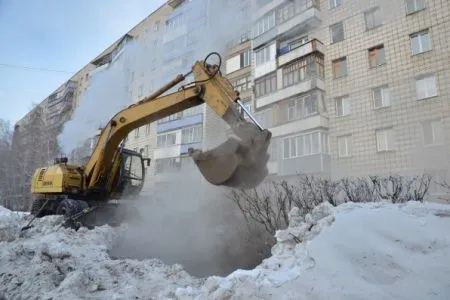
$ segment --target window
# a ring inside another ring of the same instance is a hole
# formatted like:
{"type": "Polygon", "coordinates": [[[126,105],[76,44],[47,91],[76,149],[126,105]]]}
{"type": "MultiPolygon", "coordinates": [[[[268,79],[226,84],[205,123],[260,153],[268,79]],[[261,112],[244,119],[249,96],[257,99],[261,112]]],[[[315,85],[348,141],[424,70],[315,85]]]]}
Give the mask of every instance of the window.
{"type": "Polygon", "coordinates": [[[306,134],[287,138],[283,139],[283,159],[287,159],[309,155],[321,153],[321,147],[320,142],[322,139],[320,135],[324,133],[320,132],[314,132],[306,134]]]}
{"type": "Polygon", "coordinates": [[[177,28],[183,25],[185,20],[184,21],[184,17],[182,14],[178,14],[178,15],[167,21],[166,22],[166,31],[169,31],[177,28]]]}
{"type": "Polygon", "coordinates": [[[240,54],[240,67],[243,68],[249,66],[251,63],[251,51],[250,49],[240,54]]]}
{"type": "Polygon", "coordinates": [[[187,109],[183,111],[182,116],[185,117],[198,115],[203,113],[203,111],[204,105],[199,105],[187,109]]]}
{"type": "Polygon", "coordinates": [[[393,150],[393,129],[391,128],[386,128],[384,129],[380,129],[376,130],[377,150],[378,151],[386,151],[393,150]]]}
{"type": "Polygon", "coordinates": [[[255,52],[256,58],[256,64],[257,66],[265,63],[271,60],[270,51],[270,46],[268,46],[255,52]]]}
{"type": "Polygon", "coordinates": [[[141,97],[143,94],[143,87],[144,87],[142,83],[140,86],[139,84],[138,91],[138,97],[141,97]]]}
{"type": "Polygon", "coordinates": [[[366,28],[368,30],[375,28],[382,25],[380,8],[378,7],[374,8],[372,8],[372,9],[364,13],[366,28]]]}
{"type": "Polygon", "coordinates": [[[261,97],[273,92],[277,91],[277,81],[276,72],[273,72],[273,73],[258,79],[255,82],[255,96],[257,97],[261,97]]]}
{"type": "Polygon", "coordinates": [[[201,142],[202,139],[203,127],[201,124],[200,126],[196,126],[188,128],[184,128],[182,131],[182,143],[185,144],[196,143],[201,142]]]}
{"type": "Polygon", "coordinates": [[[409,14],[425,9],[426,5],[425,4],[425,0],[406,0],[406,6],[407,14],[409,14]]]}
{"type": "Polygon", "coordinates": [[[145,157],[149,157],[149,145],[145,145],[144,150],[144,155],[145,157]]]}
{"type": "Polygon", "coordinates": [[[157,123],[159,124],[166,123],[172,121],[177,120],[183,117],[183,113],[181,112],[179,113],[178,113],[170,115],[169,116],[158,120],[157,123]]]}
{"type": "Polygon", "coordinates": [[[273,126],[273,117],[272,110],[268,109],[270,110],[267,110],[255,113],[255,118],[257,121],[262,127],[269,128],[273,126]]]}
{"type": "Polygon", "coordinates": [[[305,36],[294,40],[290,42],[289,41],[288,48],[289,46],[289,51],[291,51],[301,46],[309,41],[309,40],[308,36],[305,36]]]}
{"type": "Polygon", "coordinates": [[[251,89],[252,85],[251,75],[248,75],[248,76],[238,79],[232,82],[232,85],[236,91],[242,92],[247,90],[251,89]]]}
{"type": "Polygon", "coordinates": [[[431,120],[429,121],[423,122],[422,125],[423,137],[424,145],[433,145],[442,144],[444,141],[444,130],[442,121],[438,120],[431,120]]]}
{"type": "Polygon", "coordinates": [[[348,135],[344,136],[341,136],[337,138],[338,140],[338,156],[341,157],[347,157],[352,155],[353,142],[352,135],[348,135]]]}
{"type": "Polygon", "coordinates": [[[323,132],[321,133],[322,141],[322,153],[328,154],[329,152],[329,143],[328,134],[323,132]]]}
{"type": "Polygon", "coordinates": [[[418,32],[411,35],[410,36],[411,50],[413,55],[414,55],[428,51],[430,51],[432,48],[428,30],[423,30],[425,31],[418,32]]]}
{"type": "Polygon", "coordinates": [[[254,38],[268,31],[273,28],[276,24],[275,19],[276,18],[275,11],[272,11],[264,16],[259,20],[256,23],[253,28],[253,36],[254,38]]]}
{"type": "Polygon", "coordinates": [[[371,68],[379,66],[384,64],[385,62],[385,56],[384,45],[379,45],[368,50],[369,64],[369,65],[371,68]]]}
{"type": "Polygon", "coordinates": [[[377,87],[373,89],[372,90],[373,107],[376,109],[379,108],[386,107],[390,106],[390,92],[387,85],[377,87]]]}
{"type": "Polygon", "coordinates": [[[341,21],[330,26],[330,30],[331,40],[332,43],[336,43],[341,41],[345,39],[344,30],[344,26],[342,21],[341,21]]]}
{"type": "Polygon", "coordinates": [[[347,74],[347,61],[346,57],[343,57],[332,61],[333,77],[335,79],[346,76],[347,74]]]}
{"type": "Polygon", "coordinates": [[[280,24],[292,18],[295,14],[295,3],[296,2],[292,1],[290,2],[279,9],[278,8],[277,15],[277,23],[280,24]]]}
{"type": "Polygon", "coordinates": [[[158,31],[159,30],[159,26],[160,22],[158,21],[154,23],[153,28],[154,31],[158,31]]]}
{"type": "Polygon", "coordinates": [[[332,9],[337,7],[341,5],[342,3],[342,1],[340,0],[329,0],[329,5],[330,9],[332,9]]]}
{"type": "Polygon", "coordinates": [[[307,79],[312,76],[316,76],[322,78],[324,77],[324,73],[323,56],[319,55],[310,55],[305,58],[300,59],[293,62],[289,64],[282,68],[282,84],[284,88],[294,85],[307,79]]]}
{"type": "Polygon", "coordinates": [[[307,60],[305,59],[301,59],[287,66],[282,69],[283,79],[283,88],[293,85],[306,79],[307,75],[307,60]]]}
{"type": "Polygon", "coordinates": [[[423,99],[431,97],[437,96],[437,83],[436,76],[434,75],[426,75],[416,78],[416,91],[418,99],[423,99]]]}
{"type": "Polygon", "coordinates": [[[150,124],[147,124],[145,128],[145,135],[148,136],[150,135],[151,129],[150,124]]]}
{"type": "MultiPolygon", "coordinates": [[[[252,114],[252,106],[251,101],[242,101],[242,103],[245,109],[252,114]]],[[[245,117],[244,118],[248,119],[249,118],[245,111],[239,106],[238,109],[241,115],[245,117]]]]}
{"type": "Polygon", "coordinates": [[[345,116],[350,114],[351,112],[351,103],[348,96],[341,96],[343,97],[336,98],[336,110],[337,116],[345,116]]]}
{"type": "Polygon", "coordinates": [[[287,120],[290,121],[310,116],[318,113],[318,97],[319,97],[317,93],[313,93],[305,96],[301,96],[291,100],[287,106],[287,120]]]}
{"type": "Polygon", "coordinates": [[[166,134],[157,136],[157,147],[165,147],[172,146],[176,144],[176,133],[168,133],[170,134],[166,134]]]}
{"type": "Polygon", "coordinates": [[[141,128],[136,128],[138,129],[135,129],[134,133],[135,131],[135,138],[138,138],[139,136],[139,129],[141,128]]]}
{"type": "Polygon", "coordinates": [[[277,145],[278,140],[274,139],[272,139],[270,144],[268,148],[268,152],[270,156],[269,160],[272,161],[276,161],[277,159],[277,145]]]}

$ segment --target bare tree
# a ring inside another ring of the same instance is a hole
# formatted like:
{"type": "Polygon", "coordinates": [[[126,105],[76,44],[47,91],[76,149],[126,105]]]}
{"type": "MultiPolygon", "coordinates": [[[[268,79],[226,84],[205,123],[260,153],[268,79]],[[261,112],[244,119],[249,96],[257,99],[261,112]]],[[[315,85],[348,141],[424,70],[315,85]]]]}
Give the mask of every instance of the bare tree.
{"type": "MultiPolygon", "coordinates": [[[[12,134],[10,132],[8,159],[1,159],[8,162],[4,169],[5,170],[1,177],[3,182],[8,182],[1,186],[7,186],[8,190],[4,194],[3,198],[8,208],[15,210],[29,210],[31,203],[31,195],[30,190],[33,173],[36,169],[47,165],[53,161],[60,151],[57,141],[58,127],[48,126],[44,119],[44,113],[42,107],[37,106],[28,114],[28,122],[21,126],[17,126],[12,134]]],[[[4,156],[7,154],[0,154],[4,156]]]]}
{"type": "Polygon", "coordinates": [[[345,178],[341,179],[341,187],[345,194],[345,202],[349,202],[348,201],[357,203],[362,202],[372,202],[378,200],[377,187],[376,183],[378,179],[375,177],[364,178],[363,176],[359,178],[353,179],[349,178],[345,178]]]}
{"type": "Polygon", "coordinates": [[[305,175],[300,175],[299,184],[299,188],[300,194],[297,198],[296,206],[302,210],[307,213],[313,209],[314,207],[323,202],[328,202],[334,206],[337,206],[337,197],[341,189],[340,182],[335,180],[327,179],[320,178],[313,175],[305,175]]]}
{"type": "Polygon", "coordinates": [[[246,190],[242,189],[236,190],[231,190],[228,196],[239,208],[248,223],[252,220],[264,226],[264,227],[269,233],[274,234],[278,229],[287,227],[289,220],[288,215],[294,203],[299,201],[295,198],[299,196],[298,192],[294,186],[289,184],[285,181],[277,182],[278,181],[273,181],[257,188],[246,190]]]}
{"type": "Polygon", "coordinates": [[[8,179],[11,171],[11,145],[12,133],[10,123],[0,119],[0,204],[7,207],[9,205],[7,196],[9,192],[10,183],[8,179]]]}
{"type": "Polygon", "coordinates": [[[378,187],[377,191],[381,199],[392,201],[390,202],[394,203],[403,203],[409,201],[418,201],[422,202],[428,193],[431,182],[432,177],[426,173],[421,175],[413,176],[409,176],[392,175],[378,180],[378,187]]]}
{"type": "Polygon", "coordinates": [[[301,215],[305,215],[310,212],[320,203],[328,202],[334,206],[339,204],[339,194],[343,194],[343,202],[373,202],[381,199],[395,203],[400,203],[410,201],[423,201],[429,190],[431,176],[424,174],[413,177],[394,175],[386,177],[376,176],[353,178],[343,178],[334,180],[317,177],[310,175],[301,175],[297,184],[293,185],[284,180],[271,182],[252,190],[231,190],[229,197],[239,208],[248,223],[255,222],[264,226],[268,233],[273,234],[279,229],[285,229],[289,223],[289,212],[294,206],[299,208],[301,215]]]}

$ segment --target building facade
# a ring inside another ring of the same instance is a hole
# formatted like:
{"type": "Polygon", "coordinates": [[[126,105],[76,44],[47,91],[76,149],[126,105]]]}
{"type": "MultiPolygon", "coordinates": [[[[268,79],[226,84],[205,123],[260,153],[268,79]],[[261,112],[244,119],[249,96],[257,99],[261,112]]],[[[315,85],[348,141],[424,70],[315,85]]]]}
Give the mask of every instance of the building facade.
{"type": "MultiPolygon", "coordinates": [[[[330,0],[322,3],[327,22],[313,34],[326,44],[325,66],[326,88],[330,134],[331,172],[335,176],[374,174],[429,172],[438,181],[449,180],[450,154],[450,110],[449,104],[450,64],[449,44],[447,31],[450,24],[450,5],[449,1],[426,0],[377,1],[330,0]]],[[[438,184],[432,184],[432,192],[441,192],[438,184]]]]}
{"type": "Polygon", "coordinates": [[[272,131],[271,158],[269,169],[270,173],[279,177],[291,176],[302,173],[328,174],[330,170],[330,156],[328,144],[329,124],[325,94],[325,72],[324,67],[325,45],[309,33],[323,24],[320,1],[298,1],[264,1],[256,10],[252,32],[252,43],[253,61],[252,70],[254,82],[254,107],[258,121],[265,127],[272,131]]]}
{"type": "MultiPolygon", "coordinates": [[[[450,104],[448,100],[450,92],[450,58],[448,32],[450,17],[450,2],[435,0],[372,1],[368,0],[268,0],[224,1],[219,4],[211,0],[195,1],[171,0],[131,30],[128,35],[142,46],[130,71],[129,94],[133,102],[139,101],[181,73],[188,72],[194,61],[202,58],[211,51],[219,51],[223,57],[222,70],[261,124],[273,132],[269,167],[271,175],[283,178],[303,173],[318,174],[335,177],[377,174],[430,172],[438,181],[449,180],[450,154],[450,104]],[[235,7],[228,15],[225,7],[235,7]]],[[[127,147],[141,152],[153,161],[147,171],[149,188],[155,182],[164,182],[175,172],[191,170],[192,161],[185,155],[189,147],[209,149],[224,141],[229,134],[226,124],[216,116],[209,107],[202,105],[170,116],[133,131],[127,138],[127,147]]],[[[120,39],[77,74],[74,105],[88,85],[89,76],[103,57],[109,57],[120,44],[120,39]]],[[[435,184],[433,191],[440,192],[435,184]]]]}

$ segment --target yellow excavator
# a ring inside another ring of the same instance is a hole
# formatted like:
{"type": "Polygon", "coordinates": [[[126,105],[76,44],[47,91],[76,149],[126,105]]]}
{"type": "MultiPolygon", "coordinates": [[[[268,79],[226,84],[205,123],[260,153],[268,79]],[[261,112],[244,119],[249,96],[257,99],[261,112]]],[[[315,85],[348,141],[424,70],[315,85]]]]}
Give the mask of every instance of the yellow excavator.
{"type": "Polygon", "coordinates": [[[219,54],[213,51],[202,61],[195,62],[188,74],[181,74],[152,94],[140,101],[122,110],[113,116],[101,132],[96,145],[86,165],[82,166],[68,164],[68,158],[57,158],[54,165],[37,169],[33,174],[31,188],[33,199],[31,214],[35,217],[22,229],[27,229],[35,218],[54,214],[61,215],[81,226],[77,220],[94,210],[105,205],[113,200],[132,198],[140,194],[145,178],[145,165],[150,165],[150,159],[144,157],[139,153],[124,148],[124,140],[130,132],[137,128],[192,107],[205,103],[229,125],[234,135],[218,147],[205,152],[199,149],[189,149],[189,153],[203,177],[212,185],[225,186],[232,188],[255,188],[268,176],[267,164],[269,157],[267,150],[272,136],[271,132],[261,126],[242,103],[237,92],[226,78],[221,75],[220,68],[222,62],[219,54]],[[167,91],[184,81],[189,75],[193,75],[194,81],[180,87],[177,91],[163,95],[167,91]],[[208,64],[208,59],[215,54],[218,58],[219,64],[208,64]],[[246,120],[245,113],[251,121],[246,120]]]}

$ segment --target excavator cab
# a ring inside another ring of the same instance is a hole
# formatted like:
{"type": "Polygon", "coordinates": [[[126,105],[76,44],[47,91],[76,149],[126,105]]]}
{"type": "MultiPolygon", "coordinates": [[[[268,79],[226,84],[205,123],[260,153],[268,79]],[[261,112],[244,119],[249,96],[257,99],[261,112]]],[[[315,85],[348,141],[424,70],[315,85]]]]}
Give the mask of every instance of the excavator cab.
{"type": "Polygon", "coordinates": [[[112,186],[114,186],[113,194],[118,194],[122,197],[130,197],[137,196],[140,192],[144,184],[145,176],[145,163],[148,167],[150,163],[150,158],[143,158],[141,154],[135,151],[124,148],[120,150],[120,166],[117,175],[116,180],[116,184],[112,186]]]}

